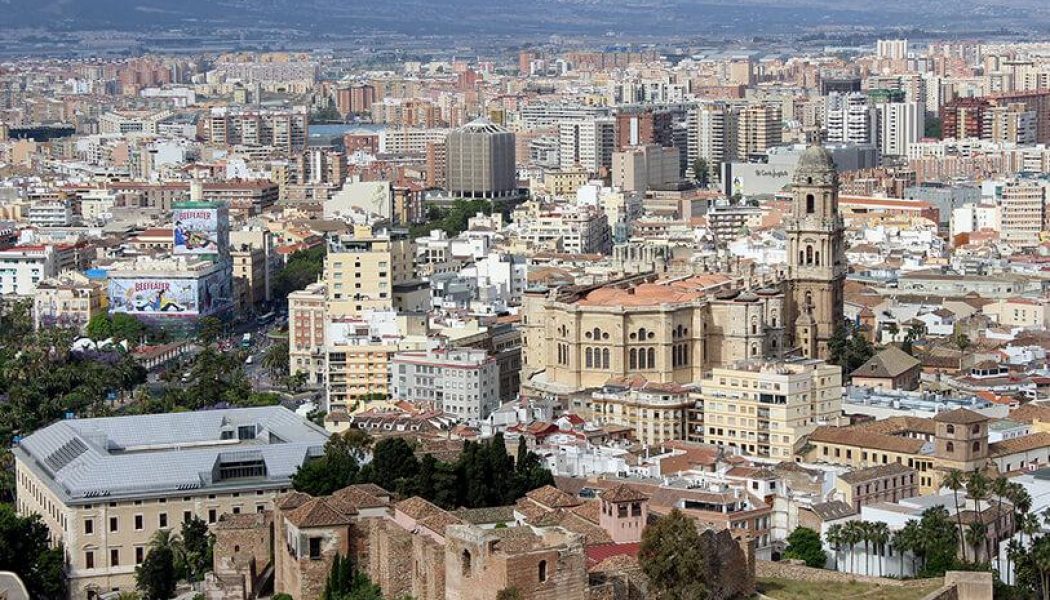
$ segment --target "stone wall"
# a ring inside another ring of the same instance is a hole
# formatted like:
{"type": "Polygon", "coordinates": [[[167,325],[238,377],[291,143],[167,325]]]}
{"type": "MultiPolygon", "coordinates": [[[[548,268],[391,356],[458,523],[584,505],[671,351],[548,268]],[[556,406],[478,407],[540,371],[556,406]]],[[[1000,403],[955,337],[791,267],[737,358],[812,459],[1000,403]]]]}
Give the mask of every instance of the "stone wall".
{"type": "Polygon", "coordinates": [[[922,585],[928,583],[930,580],[903,580],[857,575],[830,570],[812,568],[802,565],[795,565],[784,562],[761,561],[757,561],[756,575],[760,578],[778,578],[812,582],[820,582],[843,583],[853,582],[868,583],[894,587],[922,585]]]}
{"type": "Polygon", "coordinates": [[[368,533],[369,547],[367,572],[374,583],[380,586],[387,597],[397,597],[401,595],[412,593],[412,575],[416,567],[413,563],[413,535],[394,522],[385,520],[374,520],[369,525],[368,533]]]}

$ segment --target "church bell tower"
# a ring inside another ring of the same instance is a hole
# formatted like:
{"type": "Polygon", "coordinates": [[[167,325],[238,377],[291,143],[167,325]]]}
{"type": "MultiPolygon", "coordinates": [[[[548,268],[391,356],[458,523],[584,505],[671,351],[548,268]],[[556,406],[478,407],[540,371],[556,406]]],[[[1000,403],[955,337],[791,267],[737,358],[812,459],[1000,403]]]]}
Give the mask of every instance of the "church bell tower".
{"type": "Polygon", "coordinates": [[[791,215],[785,219],[788,271],[786,299],[791,320],[785,324],[793,324],[794,345],[804,357],[828,359],[828,342],[836,328],[843,325],[843,290],[847,267],[844,251],[843,233],[844,225],[838,210],[838,175],[830,152],[817,142],[807,147],[799,160],[792,184],[793,202],[791,215]]]}

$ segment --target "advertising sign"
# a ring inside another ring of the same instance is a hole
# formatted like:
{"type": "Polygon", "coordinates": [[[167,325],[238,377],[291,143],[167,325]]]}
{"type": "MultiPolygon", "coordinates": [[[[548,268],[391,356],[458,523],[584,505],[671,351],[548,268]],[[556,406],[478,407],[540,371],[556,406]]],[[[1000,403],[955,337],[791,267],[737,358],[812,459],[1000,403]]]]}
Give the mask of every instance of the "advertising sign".
{"type": "Polygon", "coordinates": [[[219,207],[202,204],[197,206],[184,205],[173,208],[173,245],[175,254],[218,254],[223,243],[222,234],[224,229],[223,216],[219,207]]]}
{"type": "Polygon", "coordinates": [[[193,316],[199,313],[198,282],[192,279],[119,278],[110,278],[109,285],[110,313],[121,312],[142,315],[161,315],[165,314],[193,316]]]}

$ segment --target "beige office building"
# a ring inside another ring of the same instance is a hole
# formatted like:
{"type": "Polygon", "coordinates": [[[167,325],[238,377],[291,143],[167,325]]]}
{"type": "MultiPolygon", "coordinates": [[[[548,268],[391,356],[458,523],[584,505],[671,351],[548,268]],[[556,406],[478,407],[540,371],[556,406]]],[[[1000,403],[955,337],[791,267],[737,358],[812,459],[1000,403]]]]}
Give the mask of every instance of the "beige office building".
{"type": "Polygon", "coordinates": [[[645,445],[656,446],[668,441],[686,439],[686,427],[688,420],[688,409],[694,404],[686,387],[672,383],[651,383],[641,379],[614,380],[591,394],[590,404],[592,420],[605,425],[628,427],[632,430],[635,440],[645,445]]]}
{"type": "Polygon", "coordinates": [[[307,457],[321,454],[328,437],[322,429],[282,407],[268,407],[61,421],[29,435],[15,447],[16,504],[19,515],[39,515],[49,531],[51,541],[65,548],[70,599],[91,600],[113,591],[135,590],[135,569],[145,558],[150,540],[159,529],[178,530],[182,522],[195,517],[214,524],[223,513],[248,513],[272,510],[274,497],[291,489],[291,477],[307,457]]]}

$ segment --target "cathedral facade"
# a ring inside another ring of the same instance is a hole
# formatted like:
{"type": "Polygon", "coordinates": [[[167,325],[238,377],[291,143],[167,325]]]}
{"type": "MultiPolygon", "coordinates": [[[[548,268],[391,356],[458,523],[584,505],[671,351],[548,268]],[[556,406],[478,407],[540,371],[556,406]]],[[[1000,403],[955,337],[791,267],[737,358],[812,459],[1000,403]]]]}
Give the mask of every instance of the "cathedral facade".
{"type": "Polygon", "coordinates": [[[727,271],[669,278],[652,272],[597,286],[567,286],[553,289],[537,288],[526,291],[521,314],[524,340],[522,379],[527,390],[554,395],[603,386],[610,378],[639,376],[653,382],[686,384],[701,380],[713,368],[751,360],[776,360],[791,356],[827,359],[829,339],[843,320],[843,287],[846,270],[842,220],[838,212],[838,176],[829,152],[815,144],[802,153],[793,183],[793,210],[784,222],[788,240],[788,263],[784,272],[765,279],[727,271]]]}

